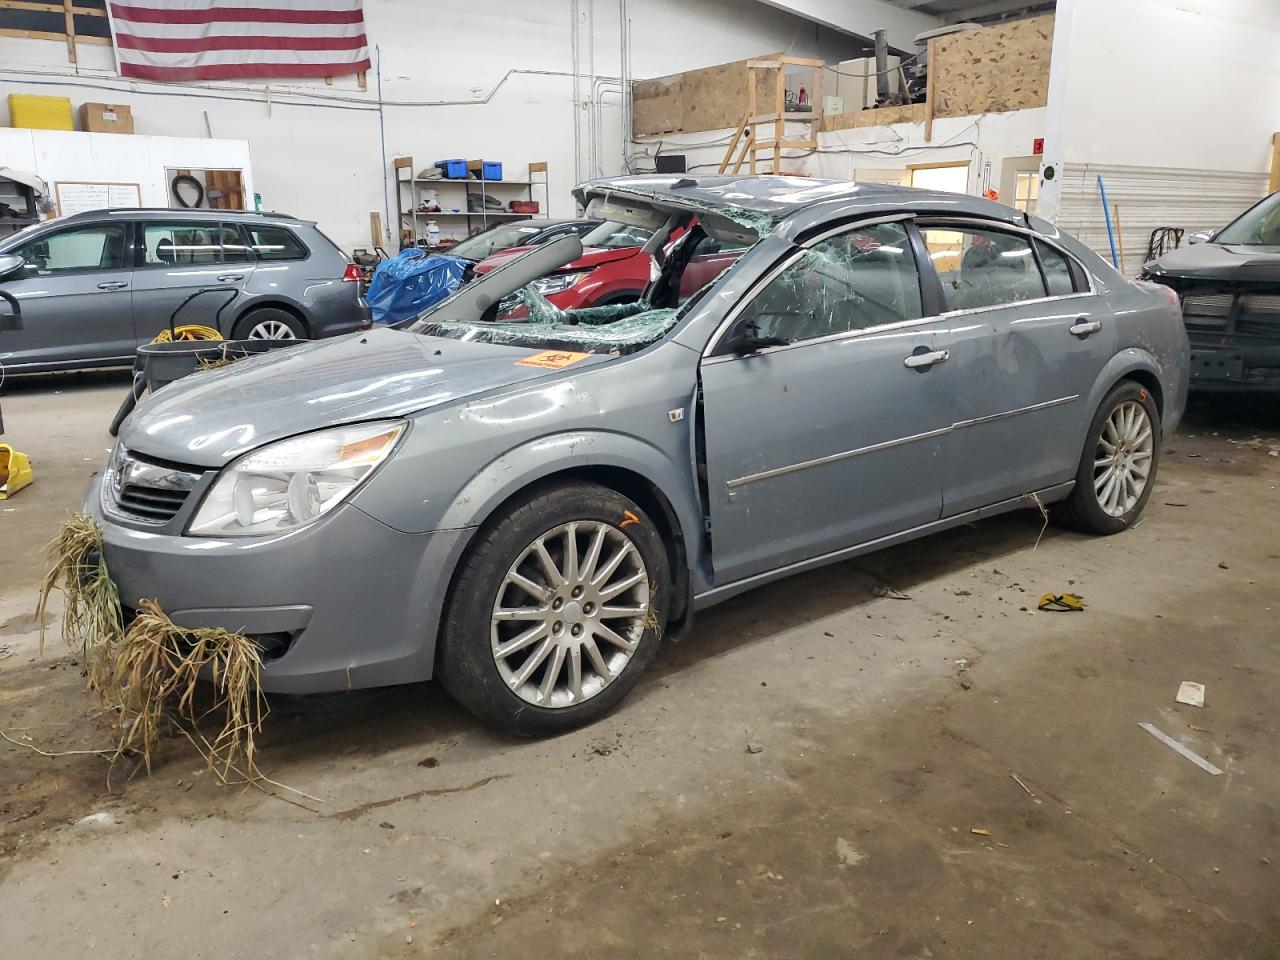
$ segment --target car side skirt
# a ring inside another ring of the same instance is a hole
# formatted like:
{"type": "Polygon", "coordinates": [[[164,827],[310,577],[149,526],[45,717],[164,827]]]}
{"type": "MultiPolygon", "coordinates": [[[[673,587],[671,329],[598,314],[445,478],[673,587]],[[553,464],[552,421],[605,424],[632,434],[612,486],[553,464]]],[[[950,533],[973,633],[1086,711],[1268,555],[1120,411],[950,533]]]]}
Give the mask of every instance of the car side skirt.
{"type": "Polygon", "coordinates": [[[948,529],[1011,511],[1060,501],[1070,496],[1076,481],[1070,480],[1043,489],[908,529],[904,531],[804,560],[709,589],[694,596],[694,610],[701,610],[755,588],[780,579],[906,542],[948,529]]]}

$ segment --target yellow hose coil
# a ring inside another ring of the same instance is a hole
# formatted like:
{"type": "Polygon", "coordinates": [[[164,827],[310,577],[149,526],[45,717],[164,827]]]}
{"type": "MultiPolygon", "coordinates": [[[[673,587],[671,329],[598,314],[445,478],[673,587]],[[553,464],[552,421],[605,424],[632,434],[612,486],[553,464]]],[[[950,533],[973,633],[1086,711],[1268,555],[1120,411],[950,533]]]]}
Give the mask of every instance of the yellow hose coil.
{"type": "Polygon", "coordinates": [[[164,330],[152,339],[151,343],[161,343],[173,341],[216,341],[225,339],[217,330],[208,326],[191,324],[175,326],[172,337],[169,330],[164,330]]]}

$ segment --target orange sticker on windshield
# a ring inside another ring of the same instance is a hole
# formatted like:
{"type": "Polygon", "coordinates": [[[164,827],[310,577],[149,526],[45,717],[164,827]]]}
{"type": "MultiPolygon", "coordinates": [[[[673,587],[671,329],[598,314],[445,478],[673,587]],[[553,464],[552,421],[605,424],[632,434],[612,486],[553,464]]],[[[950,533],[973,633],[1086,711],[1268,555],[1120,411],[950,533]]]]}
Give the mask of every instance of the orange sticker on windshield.
{"type": "Polygon", "coordinates": [[[571,365],[589,357],[588,353],[549,350],[537,353],[516,362],[516,365],[532,366],[549,369],[559,369],[571,365]]]}

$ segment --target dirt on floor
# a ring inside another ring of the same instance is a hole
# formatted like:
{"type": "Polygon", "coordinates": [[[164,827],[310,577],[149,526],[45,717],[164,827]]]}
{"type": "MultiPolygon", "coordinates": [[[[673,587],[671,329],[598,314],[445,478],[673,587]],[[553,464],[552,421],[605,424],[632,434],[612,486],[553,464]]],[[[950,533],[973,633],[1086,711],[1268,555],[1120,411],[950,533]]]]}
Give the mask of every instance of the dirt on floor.
{"type": "Polygon", "coordinates": [[[107,747],[107,728],[56,635],[39,658],[33,614],[39,551],[105,454],[107,422],[128,382],[114,374],[9,383],[3,401],[9,440],[33,455],[38,481],[0,511],[0,756],[0,957],[685,957],[1280,958],[1280,771],[1276,759],[1280,627],[1280,401],[1260,399],[1196,401],[1181,433],[1171,439],[1146,519],[1126,535],[1096,540],[1048,527],[1035,512],[1009,515],[775,584],[707,612],[686,640],[666,646],[633,696],[601,724],[551,740],[527,742],[494,735],[450,703],[434,684],[324,698],[276,698],[261,745],[263,768],[284,787],[219,786],[183,742],[168,743],[150,775],[85,752],[107,747]],[[1041,592],[1080,592],[1085,612],[1037,612],[1041,592]],[[1223,772],[1213,776],[1140,727],[1147,721],[1223,772]],[[1203,709],[1174,703],[1181,680],[1206,684],[1203,709]]]}

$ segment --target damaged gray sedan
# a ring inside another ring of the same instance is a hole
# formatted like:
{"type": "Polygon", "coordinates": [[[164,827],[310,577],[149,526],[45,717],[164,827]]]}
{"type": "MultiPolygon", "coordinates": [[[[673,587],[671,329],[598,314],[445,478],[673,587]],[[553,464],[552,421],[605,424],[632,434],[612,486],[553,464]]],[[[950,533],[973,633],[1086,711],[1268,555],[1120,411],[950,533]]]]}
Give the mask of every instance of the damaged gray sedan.
{"type": "Polygon", "coordinates": [[[1075,528],[1106,535],[1132,526],[1153,490],[1163,434],[1175,428],[1186,400],[1188,344],[1170,291],[1126,280],[1081,244],[1031,216],[979,199],[879,185],[786,178],[655,177],[595,181],[578,189],[589,215],[650,228],[654,275],[641,304],[562,313],[524,288],[581,256],[578,238],[560,238],[504,265],[406,326],[304,345],[184,378],[137,407],[87,501],[104,532],[106,563],[127,608],[154,598],[179,625],[243,630],[261,646],[263,689],[298,694],[439,679],[455,698],[493,725],[525,735],[551,734],[598,718],[631,690],[663,637],[686,632],[695,612],[762,583],[1005,511],[1044,503],[1075,528]],[[523,323],[499,320],[514,294],[529,306],[523,323]]]}

